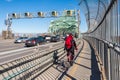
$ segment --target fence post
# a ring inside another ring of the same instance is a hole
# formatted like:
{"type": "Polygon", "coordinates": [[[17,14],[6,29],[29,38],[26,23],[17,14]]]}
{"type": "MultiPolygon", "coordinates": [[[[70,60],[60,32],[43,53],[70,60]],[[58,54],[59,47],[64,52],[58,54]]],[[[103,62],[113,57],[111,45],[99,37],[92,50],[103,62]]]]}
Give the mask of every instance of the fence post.
{"type": "Polygon", "coordinates": [[[111,80],[111,71],[110,62],[111,62],[110,59],[111,61],[110,56],[110,48],[106,49],[108,50],[108,80],[111,80]]]}

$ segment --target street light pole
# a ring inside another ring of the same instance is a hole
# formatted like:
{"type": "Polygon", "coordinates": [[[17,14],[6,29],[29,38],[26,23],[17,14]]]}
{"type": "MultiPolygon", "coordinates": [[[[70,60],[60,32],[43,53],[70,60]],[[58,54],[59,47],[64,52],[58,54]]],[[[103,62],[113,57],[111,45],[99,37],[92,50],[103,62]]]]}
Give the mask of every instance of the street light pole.
{"type": "Polygon", "coordinates": [[[7,13],[7,17],[5,21],[5,24],[7,28],[5,39],[9,39],[13,37],[11,36],[12,34],[11,29],[11,25],[12,23],[9,17],[8,18],[8,14],[7,13]]]}
{"type": "Polygon", "coordinates": [[[78,22],[78,37],[80,37],[80,10],[77,10],[77,14],[78,22]]]}

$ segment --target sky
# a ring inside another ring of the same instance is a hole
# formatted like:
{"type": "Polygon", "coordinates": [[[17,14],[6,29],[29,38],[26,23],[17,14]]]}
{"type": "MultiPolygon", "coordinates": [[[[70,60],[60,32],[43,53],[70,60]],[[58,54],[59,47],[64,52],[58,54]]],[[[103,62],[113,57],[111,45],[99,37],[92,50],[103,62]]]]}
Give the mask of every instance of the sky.
{"type": "MultiPolygon", "coordinates": [[[[6,16],[7,14],[14,13],[23,13],[27,12],[36,13],[40,11],[44,12],[59,11],[57,12],[61,11],[68,10],[80,9],[80,7],[78,5],[78,0],[0,0],[0,32],[2,32],[2,30],[6,30],[6,26],[4,20],[5,22],[6,16]]],[[[13,33],[42,33],[47,32],[50,24],[50,21],[56,19],[54,18],[33,18],[31,19],[13,19],[12,22],[11,29],[13,33]]],[[[85,32],[87,31],[87,27],[85,18],[83,13],[82,10],[80,10],[80,15],[81,21],[80,30],[81,32],[85,32]]]]}

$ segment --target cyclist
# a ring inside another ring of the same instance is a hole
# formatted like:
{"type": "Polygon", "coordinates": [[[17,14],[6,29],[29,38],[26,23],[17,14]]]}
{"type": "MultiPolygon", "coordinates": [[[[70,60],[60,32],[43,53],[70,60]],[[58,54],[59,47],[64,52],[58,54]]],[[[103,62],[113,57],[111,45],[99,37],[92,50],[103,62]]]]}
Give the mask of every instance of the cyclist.
{"type": "Polygon", "coordinates": [[[71,32],[69,35],[69,37],[68,35],[65,39],[65,48],[64,48],[67,52],[67,59],[71,66],[72,66],[73,61],[74,57],[74,50],[76,49],[77,51],[77,48],[75,40],[74,41],[73,36],[71,32]]]}

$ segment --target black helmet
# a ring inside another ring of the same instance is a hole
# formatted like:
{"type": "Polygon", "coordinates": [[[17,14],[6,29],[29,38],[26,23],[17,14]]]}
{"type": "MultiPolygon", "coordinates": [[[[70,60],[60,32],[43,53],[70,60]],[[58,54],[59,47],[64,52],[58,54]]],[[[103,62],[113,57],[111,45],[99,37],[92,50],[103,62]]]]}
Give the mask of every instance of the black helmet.
{"type": "Polygon", "coordinates": [[[71,34],[70,32],[69,35],[73,36],[72,32],[71,34]]]}

